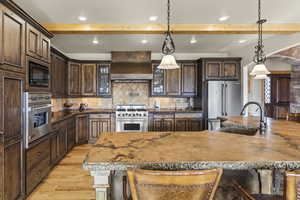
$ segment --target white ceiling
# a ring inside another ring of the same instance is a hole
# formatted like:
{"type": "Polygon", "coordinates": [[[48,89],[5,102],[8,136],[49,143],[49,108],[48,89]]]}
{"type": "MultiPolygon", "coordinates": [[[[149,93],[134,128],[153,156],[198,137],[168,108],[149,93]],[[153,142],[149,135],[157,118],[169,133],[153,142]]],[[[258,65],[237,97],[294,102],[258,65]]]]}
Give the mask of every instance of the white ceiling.
{"type": "MultiPolygon", "coordinates": [[[[83,23],[78,20],[78,16],[82,15],[88,18],[84,23],[113,24],[129,24],[166,23],[166,0],[60,0],[13,0],[19,5],[41,23],[54,23],[58,24],[67,23],[83,23]],[[149,17],[155,15],[159,19],[155,22],[150,22],[149,17]]],[[[225,15],[230,16],[228,20],[222,23],[243,24],[256,22],[257,16],[257,0],[252,0],[172,0],[172,19],[171,23],[202,24],[221,23],[218,18],[225,15]]],[[[53,42],[54,45],[66,53],[106,53],[116,50],[150,50],[154,52],[160,52],[163,39],[163,35],[55,35],[53,42]],[[96,36],[100,43],[93,46],[92,41],[96,36]],[[147,39],[149,43],[145,44],[140,43],[142,39],[147,39]]],[[[253,43],[253,47],[256,39],[256,35],[197,35],[196,38],[199,41],[195,44],[189,44],[193,35],[174,35],[177,53],[214,53],[231,51],[253,43]],[[238,41],[242,39],[247,39],[246,43],[240,44],[238,41]]],[[[269,23],[300,23],[300,14],[299,10],[300,4],[300,0],[290,0],[286,1],[278,0],[263,0],[263,15],[267,18],[269,23]]]]}

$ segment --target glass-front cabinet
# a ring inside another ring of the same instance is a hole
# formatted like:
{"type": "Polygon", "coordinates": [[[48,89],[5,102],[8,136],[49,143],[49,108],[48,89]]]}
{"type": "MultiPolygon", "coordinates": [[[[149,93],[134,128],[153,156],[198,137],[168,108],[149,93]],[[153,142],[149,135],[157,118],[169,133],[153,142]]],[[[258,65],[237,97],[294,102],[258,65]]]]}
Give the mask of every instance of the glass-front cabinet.
{"type": "Polygon", "coordinates": [[[164,95],[165,93],[165,70],[160,69],[156,68],[158,67],[158,64],[154,64],[153,67],[153,72],[152,89],[152,94],[153,96],[157,96],[164,95]]]}
{"type": "Polygon", "coordinates": [[[111,96],[111,88],[110,71],[110,64],[108,63],[106,64],[99,64],[98,66],[97,79],[98,89],[97,94],[98,96],[107,97],[111,96]]]}

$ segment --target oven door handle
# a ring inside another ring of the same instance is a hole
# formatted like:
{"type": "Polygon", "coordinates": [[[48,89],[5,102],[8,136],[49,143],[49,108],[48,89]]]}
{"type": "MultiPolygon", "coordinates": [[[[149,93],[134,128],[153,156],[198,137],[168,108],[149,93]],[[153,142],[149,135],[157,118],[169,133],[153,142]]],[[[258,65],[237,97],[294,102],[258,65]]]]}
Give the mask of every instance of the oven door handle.
{"type": "Polygon", "coordinates": [[[45,109],[53,107],[53,105],[52,104],[48,104],[44,106],[32,107],[31,106],[31,110],[38,110],[45,109]]]}

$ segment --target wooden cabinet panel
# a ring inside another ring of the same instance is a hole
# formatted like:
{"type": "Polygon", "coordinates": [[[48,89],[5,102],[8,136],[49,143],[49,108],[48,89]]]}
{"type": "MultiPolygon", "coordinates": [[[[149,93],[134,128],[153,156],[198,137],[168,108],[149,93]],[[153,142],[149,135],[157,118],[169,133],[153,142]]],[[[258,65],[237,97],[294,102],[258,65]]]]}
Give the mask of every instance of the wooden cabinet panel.
{"type": "Polygon", "coordinates": [[[217,78],[221,77],[222,71],[222,62],[207,61],[205,65],[206,69],[206,77],[209,78],[217,78]]]}
{"type": "Polygon", "coordinates": [[[290,98],[290,77],[276,77],[272,78],[272,93],[275,95],[272,95],[273,101],[274,103],[278,104],[282,104],[289,103],[290,101],[289,96],[290,98]]]}
{"type": "Polygon", "coordinates": [[[175,131],[187,131],[188,129],[188,121],[185,119],[176,119],[175,122],[175,131]]]}
{"type": "Polygon", "coordinates": [[[154,126],[153,130],[155,131],[164,132],[170,131],[174,131],[174,119],[154,119],[153,122],[153,126],[154,126]]]}
{"type": "Polygon", "coordinates": [[[75,119],[70,119],[67,123],[67,150],[69,151],[75,146],[76,140],[76,126],[75,119]]]}
{"type": "Polygon", "coordinates": [[[0,63],[0,67],[5,70],[8,70],[25,73],[25,32],[26,28],[25,25],[25,21],[8,9],[4,7],[0,7],[0,28],[1,26],[0,33],[0,63]]]}
{"type": "Polygon", "coordinates": [[[22,187],[22,174],[23,166],[21,156],[22,158],[22,145],[20,139],[19,141],[15,141],[12,143],[6,146],[7,145],[0,144],[0,157],[0,199],[7,200],[14,200],[21,199],[21,196],[23,196],[22,187]]]}
{"type": "Polygon", "coordinates": [[[182,95],[187,96],[193,96],[197,94],[197,66],[193,63],[186,63],[182,64],[182,95]]]}
{"type": "Polygon", "coordinates": [[[77,63],[69,63],[68,68],[68,95],[73,96],[80,96],[82,92],[81,83],[81,64],[77,63]]]}
{"type": "Polygon", "coordinates": [[[223,64],[223,70],[222,68],[223,72],[222,77],[224,77],[230,79],[239,79],[239,77],[240,71],[239,73],[240,67],[240,63],[233,61],[225,61],[223,64]]]}
{"type": "Polygon", "coordinates": [[[82,94],[86,96],[96,96],[96,65],[94,64],[82,64],[82,94]]]}
{"type": "Polygon", "coordinates": [[[91,118],[89,121],[89,129],[90,127],[89,134],[89,143],[95,143],[98,139],[101,133],[104,132],[110,132],[111,130],[111,120],[109,115],[109,118],[105,119],[98,118],[91,118]]]}
{"type": "Polygon", "coordinates": [[[83,144],[87,142],[88,140],[88,116],[86,115],[80,115],[76,116],[76,144],[83,144]]]}
{"type": "Polygon", "coordinates": [[[58,132],[56,132],[50,136],[50,153],[51,151],[50,158],[50,162],[51,166],[53,166],[58,162],[59,158],[59,148],[58,150],[59,137],[58,132]]]}
{"type": "Polygon", "coordinates": [[[177,95],[181,95],[181,69],[173,69],[171,70],[166,70],[166,94],[170,96],[177,95]]]}
{"type": "Polygon", "coordinates": [[[29,171],[33,169],[40,161],[46,159],[44,158],[50,157],[50,140],[48,139],[45,140],[40,142],[40,143],[33,147],[28,150],[27,149],[26,156],[26,171],[29,171]]]}
{"type": "Polygon", "coordinates": [[[0,104],[4,107],[0,111],[0,134],[3,133],[5,138],[10,138],[20,136],[22,135],[22,109],[23,81],[23,75],[18,73],[10,72],[0,71],[0,104]]]}
{"type": "Polygon", "coordinates": [[[67,72],[67,61],[63,58],[54,54],[52,54],[51,57],[51,86],[52,96],[55,98],[65,97],[66,95],[66,87],[67,83],[66,79],[67,75],[66,70],[67,72]]]}
{"type": "Polygon", "coordinates": [[[40,34],[40,45],[39,50],[40,50],[39,52],[40,58],[44,61],[49,63],[50,61],[50,49],[51,45],[50,43],[50,39],[45,36],[46,35],[40,34]]]}
{"type": "Polygon", "coordinates": [[[27,55],[29,55],[36,58],[39,58],[40,50],[40,41],[39,43],[40,37],[40,32],[36,29],[27,23],[26,26],[26,39],[27,37],[26,44],[26,49],[27,55]]]}
{"type": "Polygon", "coordinates": [[[59,158],[63,158],[65,155],[67,151],[67,130],[65,124],[66,123],[62,124],[59,130],[58,135],[58,146],[59,158]]]}
{"type": "Polygon", "coordinates": [[[203,131],[204,129],[203,124],[203,120],[201,119],[189,119],[189,131],[203,131]]]}

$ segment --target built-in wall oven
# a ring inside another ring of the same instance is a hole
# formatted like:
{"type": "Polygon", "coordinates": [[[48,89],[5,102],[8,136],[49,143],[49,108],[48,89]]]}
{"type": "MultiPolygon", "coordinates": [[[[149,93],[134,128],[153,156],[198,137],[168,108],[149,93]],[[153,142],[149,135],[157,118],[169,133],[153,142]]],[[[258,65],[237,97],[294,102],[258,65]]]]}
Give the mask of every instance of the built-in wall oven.
{"type": "Polygon", "coordinates": [[[23,95],[25,95],[25,115],[26,135],[25,139],[26,147],[27,149],[29,147],[30,143],[44,136],[50,132],[51,132],[51,118],[52,114],[51,109],[52,106],[51,101],[51,94],[49,93],[29,93],[27,92],[23,95]]]}
{"type": "Polygon", "coordinates": [[[30,89],[37,89],[41,91],[50,89],[50,81],[49,64],[33,58],[29,57],[27,57],[27,63],[28,67],[27,74],[27,82],[30,92],[30,89]]]}

